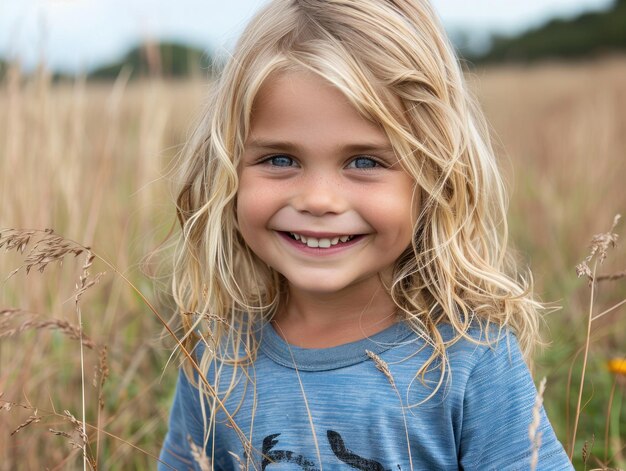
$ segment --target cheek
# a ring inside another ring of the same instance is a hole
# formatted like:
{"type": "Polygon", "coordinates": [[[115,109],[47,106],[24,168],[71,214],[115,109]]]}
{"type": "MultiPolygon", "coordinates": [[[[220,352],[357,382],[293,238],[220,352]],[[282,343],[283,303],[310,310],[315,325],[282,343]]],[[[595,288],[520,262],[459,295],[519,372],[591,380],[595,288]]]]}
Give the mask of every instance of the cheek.
{"type": "Polygon", "coordinates": [[[264,237],[264,232],[272,215],[275,210],[275,198],[271,196],[274,192],[266,185],[261,185],[253,178],[246,178],[244,175],[240,180],[240,185],[237,194],[237,218],[240,232],[248,246],[254,250],[260,243],[258,239],[264,237]]]}
{"type": "Polygon", "coordinates": [[[263,205],[259,204],[259,200],[253,197],[252,198],[253,193],[245,191],[239,191],[237,197],[237,217],[240,230],[245,240],[259,223],[260,215],[263,205]]]}
{"type": "Polygon", "coordinates": [[[419,212],[419,198],[414,203],[412,186],[399,186],[395,187],[395,191],[391,191],[380,194],[373,200],[369,200],[371,223],[376,226],[380,234],[384,233],[388,235],[388,242],[402,244],[404,249],[409,245],[411,240],[416,216],[419,212]]]}

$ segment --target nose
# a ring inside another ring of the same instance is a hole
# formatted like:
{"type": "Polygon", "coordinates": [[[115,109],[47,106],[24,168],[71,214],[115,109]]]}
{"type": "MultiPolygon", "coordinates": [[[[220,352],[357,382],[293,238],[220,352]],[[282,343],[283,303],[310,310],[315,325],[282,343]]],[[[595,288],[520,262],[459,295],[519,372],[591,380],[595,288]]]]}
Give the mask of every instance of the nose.
{"type": "Polygon", "coordinates": [[[316,172],[316,173],[303,176],[296,187],[292,201],[292,205],[297,211],[310,214],[314,216],[322,216],[328,214],[338,214],[347,210],[347,200],[346,189],[338,176],[334,176],[327,173],[316,172]]]}

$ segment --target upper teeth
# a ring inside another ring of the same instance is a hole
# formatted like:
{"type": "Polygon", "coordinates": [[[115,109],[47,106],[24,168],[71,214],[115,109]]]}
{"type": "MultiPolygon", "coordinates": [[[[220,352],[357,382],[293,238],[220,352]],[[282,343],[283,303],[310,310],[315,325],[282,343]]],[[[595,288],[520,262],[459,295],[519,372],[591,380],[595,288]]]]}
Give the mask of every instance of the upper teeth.
{"type": "Polygon", "coordinates": [[[345,242],[352,239],[354,236],[347,235],[331,238],[321,238],[309,237],[294,233],[290,232],[293,237],[309,247],[318,248],[327,248],[335,245],[340,242],[345,242]]]}

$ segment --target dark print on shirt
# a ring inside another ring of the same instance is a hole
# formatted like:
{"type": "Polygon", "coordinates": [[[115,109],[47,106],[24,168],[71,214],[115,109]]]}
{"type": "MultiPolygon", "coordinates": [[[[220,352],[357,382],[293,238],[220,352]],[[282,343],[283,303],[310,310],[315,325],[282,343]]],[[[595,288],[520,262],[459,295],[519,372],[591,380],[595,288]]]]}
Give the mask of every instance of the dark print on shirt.
{"type": "Polygon", "coordinates": [[[332,450],[339,460],[347,464],[353,468],[364,471],[385,471],[384,466],[376,461],[367,459],[359,456],[355,454],[346,448],[344,441],[339,433],[328,429],[327,433],[327,437],[332,450]]]}
{"type": "Polygon", "coordinates": [[[296,455],[293,451],[279,450],[273,450],[274,445],[278,443],[276,439],[281,433],[266,436],[263,441],[262,452],[263,456],[262,467],[262,471],[269,465],[273,463],[292,463],[300,466],[302,470],[311,471],[319,471],[315,466],[315,463],[307,459],[301,455],[296,455]]]}
{"type": "MultiPolygon", "coordinates": [[[[309,471],[319,471],[314,461],[288,450],[273,449],[278,443],[280,433],[268,435],[264,438],[262,446],[263,461],[261,469],[264,471],[270,465],[276,463],[288,463],[298,465],[302,470],[309,471]]],[[[358,455],[346,447],[344,440],[340,434],[332,430],[327,430],[327,437],[330,447],[337,458],[351,468],[363,471],[389,471],[380,463],[374,460],[368,459],[358,455]]],[[[398,464],[397,470],[402,470],[398,464]]]]}

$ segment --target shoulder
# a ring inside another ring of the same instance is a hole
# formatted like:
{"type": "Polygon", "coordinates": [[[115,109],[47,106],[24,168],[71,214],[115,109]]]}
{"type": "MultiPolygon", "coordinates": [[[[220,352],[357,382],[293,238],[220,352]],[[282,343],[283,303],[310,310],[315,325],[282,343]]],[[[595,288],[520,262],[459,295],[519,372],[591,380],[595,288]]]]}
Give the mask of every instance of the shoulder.
{"type": "Polygon", "coordinates": [[[448,366],[453,375],[458,374],[473,378],[482,377],[488,378],[495,376],[506,378],[515,375],[530,376],[515,333],[510,328],[492,325],[487,327],[473,326],[463,335],[459,335],[449,323],[437,327],[445,346],[448,366]]]}
{"type": "MultiPolygon", "coordinates": [[[[521,462],[528,462],[533,446],[529,433],[529,426],[535,420],[534,409],[540,414],[539,430],[543,437],[539,457],[542,469],[571,469],[569,462],[542,408],[537,409],[536,403],[537,391],[530,372],[525,362],[515,335],[510,329],[494,327],[488,331],[484,329],[472,329],[469,333],[473,338],[460,340],[452,345],[447,352],[453,383],[459,387],[462,397],[460,405],[461,413],[460,433],[458,437],[460,460],[467,469],[514,469],[521,462]]],[[[455,338],[450,332],[450,339],[455,338]]]]}
{"type": "Polygon", "coordinates": [[[469,394],[489,388],[490,384],[494,384],[494,390],[518,381],[534,386],[527,367],[522,357],[516,337],[509,329],[492,327],[488,330],[473,326],[461,337],[450,324],[442,324],[437,327],[437,332],[429,335],[415,331],[399,345],[381,356],[388,364],[400,387],[406,386],[410,394],[412,404],[423,404],[423,407],[444,407],[452,413],[456,420],[461,420],[469,389],[469,394]],[[437,356],[437,352],[443,353],[437,356]]]}

